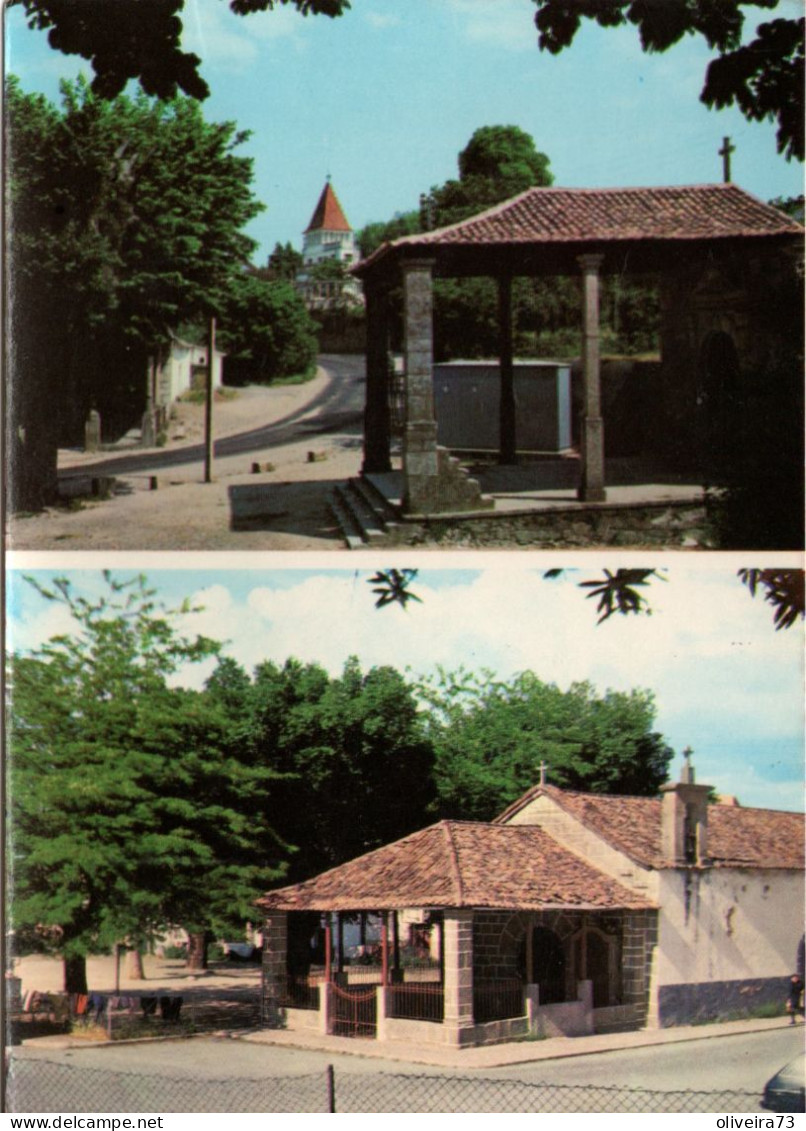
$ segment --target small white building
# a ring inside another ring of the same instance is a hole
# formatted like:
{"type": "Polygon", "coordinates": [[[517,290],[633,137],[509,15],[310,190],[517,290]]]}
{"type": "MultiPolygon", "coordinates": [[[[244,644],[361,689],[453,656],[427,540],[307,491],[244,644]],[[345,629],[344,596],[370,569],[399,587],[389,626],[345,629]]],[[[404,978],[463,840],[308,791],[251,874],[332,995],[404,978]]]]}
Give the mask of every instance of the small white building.
{"type": "MultiPolygon", "coordinates": [[[[156,358],[152,359],[150,366],[150,379],[153,384],[149,391],[151,401],[156,408],[167,408],[176,400],[191,389],[203,389],[206,384],[208,348],[206,343],[196,344],[172,336],[169,347],[156,358]]],[[[222,385],[222,368],[224,354],[216,348],[213,357],[213,387],[222,385]]]]}

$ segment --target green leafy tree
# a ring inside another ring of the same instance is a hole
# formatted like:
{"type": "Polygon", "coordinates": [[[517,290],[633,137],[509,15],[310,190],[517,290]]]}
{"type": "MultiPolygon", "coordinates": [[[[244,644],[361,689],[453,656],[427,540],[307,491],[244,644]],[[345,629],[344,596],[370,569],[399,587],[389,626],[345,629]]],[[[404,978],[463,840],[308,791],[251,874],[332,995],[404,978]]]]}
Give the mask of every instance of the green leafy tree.
{"type": "Polygon", "coordinates": [[[384,243],[393,241],[404,236],[415,234],[422,230],[421,218],[419,212],[415,211],[398,213],[389,221],[372,222],[358,232],[356,238],[362,257],[367,258],[384,243]]]}
{"type": "MultiPolygon", "coordinates": [[[[180,91],[196,99],[205,99],[210,90],[199,72],[199,56],[181,50],[183,0],[91,0],[85,3],[74,0],[9,0],[9,6],[22,6],[30,28],[48,29],[49,46],[65,54],[80,56],[91,61],[94,71],[93,90],[99,97],[114,98],[122,92],[130,79],[138,80],[146,94],[170,100],[180,91]]],[[[303,15],[316,14],[338,17],[350,8],[349,0],[230,0],[230,11],[239,15],[269,11],[291,4],[303,15]]]]}
{"type": "Polygon", "coordinates": [[[462,669],[454,672],[440,671],[438,677],[421,685],[421,693],[430,706],[428,732],[435,749],[435,779],[441,816],[489,821],[539,780],[541,762],[545,762],[551,783],[565,788],[613,794],[654,795],[666,779],[673,751],[653,729],[655,709],[651,692],[636,690],[626,693],[609,691],[600,697],[589,682],[573,684],[567,692],[539,680],[532,672],[524,672],[505,684],[489,672],[475,673],[462,669]]]}
{"type": "Polygon", "coordinates": [[[433,227],[440,227],[457,222],[535,186],[550,186],[553,182],[548,156],[536,150],[533,138],[517,126],[487,126],[477,129],[458,157],[459,177],[431,190],[433,227]]]}
{"type": "Polygon", "coordinates": [[[242,274],[234,279],[222,306],[220,342],[228,355],[224,366],[229,381],[231,371],[236,370],[239,378],[246,377],[252,382],[267,383],[278,378],[307,373],[314,363],[317,351],[316,324],[308,313],[300,296],[291,284],[283,281],[267,282],[251,274],[242,274]]]}
{"type": "MultiPolygon", "coordinates": [[[[270,662],[259,664],[243,701],[249,706],[233,718],[238,740],[250,754],[244,756],[280,775],[272,804],[273,823],[283,840],[296,848],[291,865],[291,878],[302,879],[401,837],[428,822],[433,795],[432,750],[425,736],[414,691],[399,672],[389,666],[362,671],[356,658],[347,662],[340,677],[332,678],[318,665],[289,660],[281,666],[270,662]]],[[[208,685],[217,695],[245,695],[241,677],[229,670],[226,684],[208,685]]]]}
{"type": "Polygon", "coordinates": [[[803,160],[804,150],[804,18],[777,18],[757,26],[754,39],[742,44],[746,8],[776,10],[780,0],[664,0],[655,3],[644,0],[533,0],[538,9],[535,18],[541,48],[556,54],[572,43],[583,19],[592,19],[605,28],[631,24],[637,27],[644,52],[663,52],[689,35],[701,36],[717,55],[708,66],[700,98],[709,107],[718,109],[734,104],[750,121],[774,120],[777,124],[777,149],[788,158],[803,160]]]}
{"type": "Polygon", "coordinates": [[[9,451],[16,470],[11,480],[12,506],[35,508],[55,485],[57,445],[79,441],[89,408],[99,408],[108,435],[127,429],[145,406],[147,355],[156,353],[179,323],[205,319],[217,310],[255,245],[241,230],[263,208],[251,194],[252,162],[235,152],[247,137],[231,123],[207,124],[194,100],[157,103],[143,95],[106,101],[95,96],[84,81],[63,85],[63,105],[58,111],[37,95],[25,95],[14,78],[8,85],[6,108],[8,167],[7,256],[14,283],[9,295],[9,369],[11,377],[9,451]]]}
{"type": "Polygon", "coordinates": [[[269,281],[278,280],[293,283],[303,265],[303,256],[289,241],[284,244],[277,242],[267,261],[267,267],[261,271],[256,272],[260,278],[264,277],[269,281]]]}
{"type": "Polygon", "coordinates": [[[281,870],[284,852],[264,817],[273,774],[240,759],[227,742],[227,715],[201,694],[170,684],[181,668],[216,655],[219,645],[206,638],[185,639],[172,622],[190,607],[166,611],[142,577],[120,582],[106,573],[106,593],[94,601],[77,595],[66,577],[36,588],[48,600],[65,606],[74,626],[31,653],[11,656],[8,675],[11,698],[9,738],[11,920],[20,944],[37,943],[65,959],[65,990],[86,991],[85,957],[122,942],[137,948],[167,925],[184,925],[193,933],[249,915],[252,901],[281,870]]]}

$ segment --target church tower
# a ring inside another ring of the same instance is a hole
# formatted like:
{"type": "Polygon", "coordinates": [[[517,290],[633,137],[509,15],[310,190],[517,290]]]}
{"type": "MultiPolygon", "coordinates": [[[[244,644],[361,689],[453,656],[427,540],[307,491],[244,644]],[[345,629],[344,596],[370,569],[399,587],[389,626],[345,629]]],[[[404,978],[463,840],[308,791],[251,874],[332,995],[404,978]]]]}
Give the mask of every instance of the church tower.
{"type": "Polygon", "coordinates": [[[325,308],[337,299],[346,297],[352,302],[360,302],[360,293],[357,282],[350,277],[345,280],[334,267],[332,273],[323,265],[328,263],[341,264],[346,271],[359,257],[355,236],[328,177],[310,221],[303,234],[303,266],[297,278],[297,284],[308,306],[314,308],[325,308]]]}

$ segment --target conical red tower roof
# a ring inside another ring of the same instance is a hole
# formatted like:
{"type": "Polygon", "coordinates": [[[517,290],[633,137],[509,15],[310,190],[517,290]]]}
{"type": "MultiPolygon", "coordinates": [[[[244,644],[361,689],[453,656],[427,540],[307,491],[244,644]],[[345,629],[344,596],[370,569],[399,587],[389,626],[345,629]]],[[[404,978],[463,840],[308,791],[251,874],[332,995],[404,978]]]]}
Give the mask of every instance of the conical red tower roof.
{"type": "Polygon", "coordinates": [[[351,231],[350,226],[329,180],[325,185],[305,233],[315,230],[340,231],[351,231]]]}

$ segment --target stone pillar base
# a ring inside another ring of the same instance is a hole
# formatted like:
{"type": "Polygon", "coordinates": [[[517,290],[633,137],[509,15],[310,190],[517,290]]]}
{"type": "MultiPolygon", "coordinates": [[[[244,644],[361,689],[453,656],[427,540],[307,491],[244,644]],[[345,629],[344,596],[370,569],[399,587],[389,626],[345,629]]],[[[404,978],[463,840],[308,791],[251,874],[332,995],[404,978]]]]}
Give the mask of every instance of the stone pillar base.
{"type": "Polygon", "coordinates": [[[461,467],[458,460],[450,456],[445,448],[435,448],[436,465],[434,474],[422,473],[418,461],[408,461],[403,508],[406,514],[433,514],[491,509],[494,505],[493,500],[483,496],[478,481],[469,477],[467,471],[461,467]]]}

